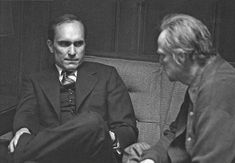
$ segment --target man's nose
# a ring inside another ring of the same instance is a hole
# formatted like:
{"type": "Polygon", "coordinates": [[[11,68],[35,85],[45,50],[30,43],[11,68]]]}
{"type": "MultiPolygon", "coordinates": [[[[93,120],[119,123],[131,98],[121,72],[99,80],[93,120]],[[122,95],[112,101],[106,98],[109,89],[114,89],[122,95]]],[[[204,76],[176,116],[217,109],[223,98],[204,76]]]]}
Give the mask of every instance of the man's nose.
{"type": "Polygon", "coordinates": [[[70,45],[69,49],[69,53],[67,53],[71,56],[75,56],[76,54],[76,50],[73,44],[71,45],[70,45]]]}

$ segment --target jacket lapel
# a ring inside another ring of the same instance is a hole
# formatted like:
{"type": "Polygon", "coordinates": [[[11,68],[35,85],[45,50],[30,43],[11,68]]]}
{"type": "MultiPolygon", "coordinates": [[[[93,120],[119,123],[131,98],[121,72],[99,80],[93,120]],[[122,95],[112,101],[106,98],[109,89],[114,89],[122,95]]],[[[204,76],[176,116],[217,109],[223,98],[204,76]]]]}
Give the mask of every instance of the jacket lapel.
{"type": "Polygon", "coordinates": [[[60,90],[60,83],[58,77],[58,73],[55,67],[50,70],[52,71],[48,71],[43,74],[39,81],[40,81],[40,83],[41,87],[49,101],[53,107],[57,115],[58,119],[60,119],[60,104],[59,100],[60,90]]]}
{"type": "Polygon", "coordinates": [[[181,106],[180,110],[176,119],[177,128],[176,137],[180,135],[185,131],[187,122],[188,115],[188,111],[191,104],[191,102],[188,91],[187,89],[185,96],[183,104],[181,106]]]}
{"type": "Polygon", "coordinates": [[[94,67],[94,69],[90,69],[92,68],[86,65],[88,64],[84,63],[83,64],[80,68],[79,68],[77,76],[76,85],[76,110],[79,110],[79,108],[85,99],[93,89],[97,81],[96,72],[94,67]]]}
{"type": "Polygon", "coordinates": [[[175,136],[174,140],[171,143],[168,149],[168,154],[171,159],[171,162],[174,163],[188,163],[190,162],[190,158],[187,152],[186,151],[185,146],[186,128],[188,114],[188,110],[191,104],[191,102],[188,91],[187,89],[185,96],[184,101],[181,107],[177,117],[175,121],[176,126],[175,126],[177,130],[175,136]]]}

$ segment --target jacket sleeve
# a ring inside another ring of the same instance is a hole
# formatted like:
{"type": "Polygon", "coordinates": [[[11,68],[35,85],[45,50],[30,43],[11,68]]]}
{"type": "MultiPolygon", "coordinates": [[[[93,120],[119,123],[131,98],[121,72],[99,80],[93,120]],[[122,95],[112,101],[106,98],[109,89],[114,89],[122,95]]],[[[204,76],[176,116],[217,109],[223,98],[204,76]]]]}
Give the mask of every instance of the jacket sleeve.
{"type": "Polygon", "coordinates": [[[115,68],[112,68],[109,79],[107,88],[108,92],[107,99],[108,109],[108,113],[109,117],[108,122],[111,130],[115,133],[120,144],[121,150],[122,150],[129,145],[136,142],[138,134],[138,131],[136,125],[136,120],[131,100],[126,87],[120,76],[118,74],[115,68]]]}
{"type": "Polygon", "coordinates": [[[164,162],[168,162],[168,151],[169,147],[172,142],[176,138],[177,134],[181,140],[181,135],[185,135],[185,131],[187,119],[188,110],[189,102],[189,95],[187,90],[186,92],[183,104],[182,104],[179,112],[177,116],[175,121],[170,124],[169,129],[168,129],[164,131],[162,136],[159,141],[148,150],[143,153],[142,160],[148,159],[152,159],[153,160],[157,163],[164,162]]]}
{"type": "Polygon", "coordinates": [[[175,122],[173,122],[170,126],[170,129],[165,130],[163,135],[158,142],[149,149],[143,152],[141,160],[150,159],[154,160],[155,162],[156,163],[161,163],[168,162],[168,156],[167,151],[170,144],[173,140],[175,136],[175,132],[172,128],[171,126],[174,126],[175,122]]]}
{"type": "Polygon", "coordinates": [[[39,125],[37,111],[37,102],[35,96],[34,90],[33,88],[33,84],[30,78],[29,77],[25,77],[23,80],[23,82],[21,98],[18,105],[16,109],[16,113],[14,118],[13,127],[13,131],[14,133],[19,130],[19,129],[24,127],[29,129],[32,134],[34,134],[38,131],[39,125]]]}

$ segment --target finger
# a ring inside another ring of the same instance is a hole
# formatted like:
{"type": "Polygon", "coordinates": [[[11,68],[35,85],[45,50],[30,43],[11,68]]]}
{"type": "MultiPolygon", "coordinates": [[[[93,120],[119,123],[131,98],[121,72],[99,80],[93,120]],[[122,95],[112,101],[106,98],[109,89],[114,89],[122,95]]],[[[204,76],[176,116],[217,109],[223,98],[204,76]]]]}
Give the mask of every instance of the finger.
{"type": "Polygon", "coordinates": [[[136,149],[139,155],[141,156],[143,152],[143,150],[144,150],[142,145],[140,143],[137,147],[137,149],[136,149]]]}
{"type": "Polygon", "coordinates": [[[16,136],[13,142],[14,149],[16,146],[17,146],[19,137],[16,136]]]}
{"type": "Polygon", "coordinates": [[[143,150],[146,150],[150,148],[150,145],[146,143],[141,143],[141,146],[143,150]]]}
{"type": "Polygon", "coordinates": [[[137,143],[137,145],[136,143],[134,147],[133,145],[133,151],[134,151],[136,155],[140,157],[142,153],[142,151],[140,147],[140,144],[137,143]]]}
{"type": "Polygon", "coordinates": [[[12,140],[8,146],[8,148],[11,153],[15,151],[14,150],[13,142],[12,140]]]}

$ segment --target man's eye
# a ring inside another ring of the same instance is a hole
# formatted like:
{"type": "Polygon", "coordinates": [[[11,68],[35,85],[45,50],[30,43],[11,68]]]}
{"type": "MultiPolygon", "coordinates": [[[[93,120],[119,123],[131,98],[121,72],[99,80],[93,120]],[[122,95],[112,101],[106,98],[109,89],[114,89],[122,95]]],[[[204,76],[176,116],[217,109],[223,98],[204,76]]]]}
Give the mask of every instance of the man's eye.
{"type": "Polygon", "coordinates": [[[84,41],[83,40],[79,40],[79,41],[72,42],[68,41],[59,41],[58,44],[63,47],[68,47],[73,44],[75,47],[79,47],[83,45],[84,43],[84,41]]]}
{"type": "Polygon", "coordinates": [[[82,40],[74,42],[74,46],[77,47],[79,47],[83,45],[85,43],[83,42],[85,41],[82,40]]]}
{"type": "Polygon", "coordinates": [[[72,43],[68,41],[59,41],[58,44],[63,47],[67,47],[71,45],[72,43]]]}

